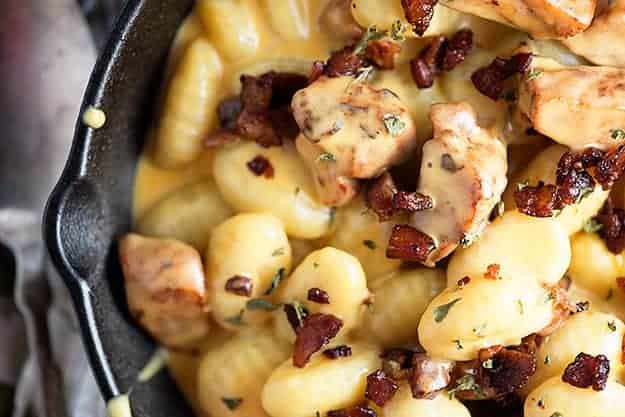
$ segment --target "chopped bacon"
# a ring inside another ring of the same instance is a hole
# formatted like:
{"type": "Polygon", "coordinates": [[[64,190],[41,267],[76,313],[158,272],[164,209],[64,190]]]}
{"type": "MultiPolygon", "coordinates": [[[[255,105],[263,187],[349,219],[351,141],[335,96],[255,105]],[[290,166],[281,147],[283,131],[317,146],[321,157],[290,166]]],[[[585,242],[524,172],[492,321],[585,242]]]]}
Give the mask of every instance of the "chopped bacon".
{"type": "Polygon", "coordinates": [[[372,401],[378,406],[383,407],[395,394],[399,388],[399,386],[381,370],[377,370],[367,376],[367,381],[365,395],[366,398],[372,401]]]}
{"type": "Polygon", "coordinates": [[[601,391],[605,389],[610,369],[610,361],[606,356],[602,355],[594,356],[584,353],[579,353],[573,362],[567,366],[562,377],[562,381],[579,388],[587,388],[591,387],[595,391],[601,391]]]}
{"type": "Polygon", "coordinates": [[[501,268],[499,264],[489,264],[487,267],[485,274],[484,272],[484,277],[492,280],[499,279],[500,276],[499,276],[501,268]]]}
{"type": "Polygon", "coordinates": [[[282,307],[286,315],[287,319],[293,330],[297,335],[303,323],[302,322],[308,315],[308,311],[304,309],[301,310],[299,316],[295,306],[291,304],[286,304],[282,307]]]}
{"type": "Polygon", "coordinates": [[[303,324],[297,332],[294,348],[293,359],[293,365],[302,369],[309,361],[311,356],[325,345],[338,334],[343,325],[343,321],[337,317],[330,314],[318,314],[310,315],[304,319],[303,324]]]}
{"type": "Polygon", "coordinates": [[[226,291],[240,296],[249,297],[251,296],[253,288],[253,283],[251,279],[247,277],[237,275],[229,279],[228,279],[225,285],[225,289],[226,291]]]}
{"type": "Polygon", "coordinates": [[[431,197],[415,192],[398,191],[393,197],[392,201],[393,211],[402,211],[410,213],[431,209],[434,207],[433,201],[431,197]]]}
{"type": "Polygon", "coordinates": [[[457,281],[457,283],[458,287],[463,288],[471,282],[471,278],[468,276],[466,276],[457,281]]]}
{"type": "Polygon", "coordinates": [[[431,399],[440,391],[448,386],[451,381],[451,371],[453,367],[453,363],[449,361],[443,360],[433,359],[422,353],[416,353],[412,359],[412,370],[409,380],[413,397],[417,399],[431,399]]]}
{"type": "Polygon", "coordinates": [[[625,210],[618,208],[614,208],[613,203],[610,197],[600,212],[595,218],[602,226],[598,233],[599,235],[604,241],[608,249],[615,254],[620,254],[625,248],[625,210]]]}
{"type": "Polygon", "coordinates": [[[400,348],[393,348],[382,353],[381,357],[383,361],[383,372],[396,381],[402,380],[410,378],[411,371],[413,364],[413,356],[419,353],[410,349],[400,348]]]}
{"type": "Polygon", "coordinates": [[[274,178],[274,169],[272,165],[268,159],[261,155],[259,155],[247,163],[248,168],[254,175],[259,176],[263,176],[268,179],[274,178]]]}
{"type": "Polygon", "coordinates": [[[386,252],[386,256],[391,259],[400,259],[405,261],[420,262],[425,262],[430,253],[434,250],[436,246],[434,241],[431,237],[420,231],[408,225],[396,225],[393,229],[386,252]]]}
{"type": "Polygon", "coordinates": [[[338,410],[334,410],[328,411],[327,416],[330,417],[378,417],[375,411],[367,407],[363,406],[355,406],[338,410]]]}
{"type": "Polygon", "coordinates": [[[402,0],[401,2],[404,12],[407,21],[413,26],[414,32],[420,36],[424,35],[428,28],[434,15],[434,9],[439,0],[402,0]]]}
{"type": "Polygon", "coordinates": [[[621,145],[609,151],[598,163],[595,177],[598,183],[601,184],[604,190],[610,189],[614,184],[617,181],[622,177],[625,170],[625,145],[621,145]]]}
{"type": "Polygon", "coordinates": [[[361,68],[365,67],[367,63],[365,58],[360,55],[354,54],[354,46],[345,46],[343,49],[333,52],[327,62],[324,69],[324,74],[329,77],[350,76],[356,75],[361,68]]]}
{"type": "Polygon", "coordinates": [[[465,29],[459,31],[449,40],[443,36],[434,37],[430,43],[420,52],[417,58],[411,61],[411,73],[414,81],[420,89],[431,88],[436,77],[444,71],[450,71],[463,62],[473,47],[473,32],[469,30],[465,29]]]}
{"type": "MultiPolygon", "coordinates": [[[[308,78],[298,74],[284,73],[278,73],[272,71],[259,76],[242,75],[241,80],[242,88],[240,96],[223,100],[218,106],[218,114],[222,129],[252,139],[264,146],[278,146],[282,144],[283,140],[295,138],[299,130],[292,116],[290,108],[290,101],[295,93],[308,85],[308,78]]],[[[206,146],[215,146],[215,139],[207,140],[206,146]]]]}
{"type": "Polygon", "coordinates": [[[504,81],[516,74],[523,74],[527,73],[531,65],[532,57],[531,53],[520,53],[508,59],[497,57],[487,66],[479,69],[473,74],[471,78],[474,85],[482,94],[494,100],[500,100],[504,89],[504,81]]]}
{"type": "Polygon", "coordinates": [[[330,304],[329,296],[327,292],[321,289],[317,288],[311,288],[308,290],[307,299],[310,301],[320,304],[330,304]]]}
{"type": "Polygon", "coordinates": [[[377,215],[380,222],[387,221],[392,218],[394,214],[393,203],[393,196],[397,193],[397,189],[390,173],[386,172],[371,183],[368,188],[366,194],[366,200],[368,205],[377,215]]]}
{"type": "Polygon", "coordinates": [[[557,199],[557,186],[550,184],[547,185],[540,181],[537,186],[527,186],[515,191],[514,197],[517,207],[520,212],[533,217],[552,217],[556,212],[559,205],[557,199]]]}
{"type": "Polygon", "coordinates": [[[341,345],[336,347],[329,349],[324,350],[323,355],[330,359],[337,359],[343,357],[348,357],[352,355],[352,348],[346,345],[341,345]]]}
{"type": "Polygon", "coordinates": [[[402,47],[400,43],[390,40],[380,40],[369,42],[365,51],[365,56],[378,67],[384,70],[391,70],[395,68],[395,58],[401,51],[402,47]]]}

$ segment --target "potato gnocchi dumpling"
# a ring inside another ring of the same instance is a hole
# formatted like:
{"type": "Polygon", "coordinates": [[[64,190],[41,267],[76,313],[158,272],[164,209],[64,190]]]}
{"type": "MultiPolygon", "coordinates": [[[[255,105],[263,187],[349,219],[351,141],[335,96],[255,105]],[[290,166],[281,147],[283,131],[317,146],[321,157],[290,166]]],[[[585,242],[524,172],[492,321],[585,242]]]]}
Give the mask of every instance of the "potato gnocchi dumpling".
{"type": "Polygon", "coordinates": [[[409,386],[405,384],[401,386],[396,395],[383,407],[382,412],[385,417],[437,417],[441,416],[450,417],[470,417],[471,415],[466,407],[458,400],[448,395],[443,394],[437,396],[433,399],[414,399],[409,386]]]}

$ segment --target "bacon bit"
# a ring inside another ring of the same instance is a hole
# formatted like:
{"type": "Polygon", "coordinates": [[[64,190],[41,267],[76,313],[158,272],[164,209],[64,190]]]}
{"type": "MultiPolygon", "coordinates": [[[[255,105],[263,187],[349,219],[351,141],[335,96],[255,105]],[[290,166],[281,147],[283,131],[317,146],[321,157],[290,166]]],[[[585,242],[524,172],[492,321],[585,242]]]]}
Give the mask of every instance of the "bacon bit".
{"type": "Polygon", "coordinates": [[[324,74],[329,77],[352,76],[356,75],[360,69],[367,65],[366,59],[360,55],[354,54],[354,46],[345,46],[343,49],[333,52],[327,62],[324,69],[324,74]]]}
{"type": "Polygon", "coordinates": [[[443,36],[436,37],[419,53],[418,57],[410,62],[411,68],[411,73],[415,82],[420,89],[431,88],[436,77],[444,71],[451,71],[458,65],[464,61],[472,49],[473,45],[473,32],[467,29],[458,31],[450,40],[443,36]]]}
{"type": "Polygon", "coordinates": [[[366,199],[368,205],[376,214],[380,222],[386,222],[394,216],[393,199],[398,190],[397,189],[390,173],[386,172],[367,186],[366,199]]]}
{"type": "Polygon", "coordinates": [[[485,273],[484,272],[484,276],[486,279],[495,280],[500,278],[500,270],[501,268],[499,264],[489,264],[485,273]]]}
{"type": "Polygon", "coordinates": [[[336,359],[344,357],[348,357],[352,355],[352,348],[346,345],[341,345],[336,347],[329,349],[324,350],[323,355],[330,359],[336,359]]]}
{"type": "Polygon", "coordinates": [[[329,296],[327,292],[321,289],[317,288],[311,288],[308,290],[307,299],[310,301],[320,304],[330,304],[329,296]]]}
{"type": "Polygon", "coordinates": [[[606,356],[602,355],[594,356],[584,353],[580,353],[571,364],[567,366],[562,377],[562,381],[579,388],[587,388],[591,387],[595,391],[601,391],[605,389],[610,369],[610,361],[606,356]]]}
{"type": "Polygon", "coordinates": [[[612,200],[608,199],[601,211],[595,218],[602,226],[602,227],[598,234],[604,241],[608,249],[615,254],[620,254],[625,248],[625,210],[618,208],[614,208],[612,200]]]}
{"type": "Polygon", "coordinates": [[[391,70],[395,68],[395,57],[401,52],[402,48],[400,43],[389,40],[380,40],[369,42],[364,55],[378,67],[384,70],[391,70]]]}
{"type": "Polygon", "coordinates": [[[293,365],[300,368],[305,367],[313,354],[319,350],[338,334],[343,325],[343,321],[337,317],[330,314],[312,314],[305,318],[302,327],[298,330],[294,346],[293,361],[293,365]]]}
{"type": "Polygon", "coordinates": [[[391,400],[399,388],[399,386],[381,370],[377,370],[367,376],[367,382],[365,394],[366,398],[372,401],[378,406],[382,407],[390,400],[391,400]]]}
{"type": "Polygon", "coordinates": [[[617,287],[621,290],[625,292],[625,277],[620,277],[616,278],[617,287]]]}
{"type": "Polygon", "coordinates": [[[380,356],[383,360],[382,362],[383,366],[382,368],[386,375],[397,381],[408,379],[410,377],[414,355],[418,354],[418,352],[403,348],[394,348],[383,352],[380,356]]]}
{"type": "Polygon", "coordinates": [[[451,381],[451,372],[454,364],[450,361],[433,359],[422,353],[418,353],[413,356],[412,363],[413,367],[410,376],[410,384],[413,397],[417,399],[431,399],[435,397],[437,393],[447,387],[451,381]]]}
{"type": "Polygon", "coordinates": [[[251,296],[253,288],[253,283],[251,279],[247,277],[237,275],[229,279],[228,279],[225,285],[225,289],[226,291],[240,296],[249,297],[251,296]]]}
{"type": "Polygon", "coordinates": [[[432,198],[417,192],[412,192],[398,191],[393,197],[392,201],[393,211],[402,211],[412,213],[430,209],[434,207],[432,198]]]}
{"type": "Polygon", "coordinates": [[[459,288],[463,288],[468,285],[471,281],[471,278],[468,276],[466,276],[457,281],[457,284],[459,288]]]}
{"type": "Polygon", "coordinates": [[[286,304],[282,307],[285,313],[288,321],[295,333],[297,334],[302,326],[302,322],[308,315],[308,313],[305,309],[298,314],[296,307],[291,304],[286,304]],[[302,321],[300,319],[301,316],[302,321]]]}
{"type": "Polygon", "coordinates": [[[274,169],[272,165],[268,159],[261,155],[258,155],[252,160],[247,163],[248,169],[257,176],[263,176],[268,179],[274,178],[274,169]]]}
{"type": "Polygon", "coordinates": [[[240,96],[225,99],[219,103],[218,108],[218,116],[221,128],[226,129],[234,129],[238,118],[241,113],[243,106],[240,96]]]}
{"type": "Polygon", "coordinates": [[[614,184],[617,181],[622,177],[625,170],[625,145],[620,145],[620,146],[608,152],[597,164],[597,166],[595,178],[602,186],[604,190],[610,189],[614,184]]]}
{"type": "Polygon", "coordinates": [[[434,15],[434,8],[438,1],[439,0],[402,0],[401,2],[406,19],[413,27],[414,32],[420,36],[424,35],[428,28],[434,15]]]}
{"type": "Polygon", "coordinates": [[[473,74],[471,78],[474,85],[482,94],[496,101],[501,98],[504,88],[504,81],[516,74],[523,74],[527,73],[530,67],[532,59],[532,54],[528,53],[522,53],[513,56],[507,59],[497,57],[487,66],[479,69],[473,74]]]}
{"type": "Polygon", "coordinates": [[[327,416],[330,417],[378,417],[375,411],[367,407],[363,406],[355,406],[338,410],[334,410],[328,411],[327,416]]]}
{"type": "Polygon", "coordinates": [[[515,202],[519,211],[524,214],[534,217],[546,218],[547,217],[553,217],[557,210],[558,203],[557,200],[557,187],[554,185],[545,185],[542,181],[536,186],[527,186],[521,189],[515,191],[514,196],[515,202]]]}
{"type": "Polygon", "coordinates": [[[387,258],[394,259],[400,259],[405,261],[420,262],[422,263],[426,261],[429,255],[436,247],[432,238],[420,231],[408,225],[396,225],[393,229],[389,242],[386,253],[387,258]]]}

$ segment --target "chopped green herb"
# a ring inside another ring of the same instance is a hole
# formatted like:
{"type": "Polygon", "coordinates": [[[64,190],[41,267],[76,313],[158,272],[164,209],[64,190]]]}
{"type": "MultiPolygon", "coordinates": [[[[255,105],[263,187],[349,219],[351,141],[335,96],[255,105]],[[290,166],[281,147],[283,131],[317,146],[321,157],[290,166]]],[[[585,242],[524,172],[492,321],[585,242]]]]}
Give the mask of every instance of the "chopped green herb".
{"type": "Polygon", "coordinates": [[[532,70],[527,76],[527,80],[529,81],[534,79],[538,77],[542,74],[542,71],[538,70],[532,70]]]}
{"type": "Polygon", "coordinates": [[[450,398],[453,399],[456,392],[463,391],[473,391],[476,398],[479,399],[484,399],[486,396],[481,386],[476,383],[474,376],[470,375],[465,375],[456,381],[456,386],[448,391],[450,398]]]}
{"type": "Polygon", "coordinates": [[[294,193],[296,195],[297,195],[301,192],[301,188],[300,187],[296,187],[294,193]]]}
{"type": "Polygon", "coordinates": [[[555,412],[549,417],[563,417],[563,414],[559,412],[555,412]]]}
{"type": "Polygon", "coordinates": [[[327,152],[323,152],[317,157],[318,161],[332,162],[336,162],[337,160],[335,156],[331,153],[327,152]]]}
{"type": "Polygon", "coordinates": [[[285,268],[280,268],[273,277],[269,288],[265,291],[264,295],[270,295],[280,284],[283,279],[284,279],[286,271],[285,268]]]}
{"type": "Polygon", "coordinates": [[[368,28],[354,48],[353,55],[359,55],[364,53],[368,46],[369,42],[379,40],[387,36],[387,32],[378,30],[376,26],[373,25],[368,27],[368,28]]]}
{"type": "Polygon", "coordinates": [[[603,225],[599,222],[593,218],[591,219],[590,219],[584,224],[583,229],[585,233],[595,233],[602,229],[603,225]]]}
{"type": "Polygon", "coordinates": [[[365,246],[372,250],[375,250],[377,247],[377,243],[372,240],[364,240],[363,243],[365,246]]]}
{"type": "Polygon", "coordinates": [[[399,116],[392,114],[388,113],[383,116],[383,121],[385,126],[387,130],[391,136],[398,137],[406,128],[406,124],[399,116]]]}
{"type": "Polygon", "coordinates": [[[487,360],[483,362],[482,363],[482,367],[485,369],[493,369],[494,365],[493,360],[492,358],[487,360]]]}
{"type": "Polygon", "coordinates": [[[625,130],[621,129],[612,129],[610,130],[611,134],[611,138],[615,140],[624,140],[625,138],[625,130]]]}
{"type": "Polygon", "coordinates": [[[244,311],[246,310],[242,309],[239,313],[238,315],[228,318],[225,321],[230,324],[237,326],[242,326],[246,324],[243,319],[244,311]]]}
{"type": "Polygon", "coordinates": [[[229,410],[233,411],[239,407],[243,401],[243,399],[238,397],[228,398],[230,397],[222,397],[222,401],[229,410]]]}
{"type": "Polygon", "coordinates": [[[473,328],[472,331],[476,336],[481,337],[484,335],[482,334],[485,329],[487,325],[487,323],[482,323],[482,324],[473,328]]]}
{"type": "Polygon", "coordinates": [[[546,355],[544,359],[544,364],[547,365],[551,364],[551,357],[548,355],[546,355]]]}
{"type": "Polygon", "coordinates": [[[337,207],[333,207],[330,209],[329,218],[329,222],[330,226],[333,226],[336,220],[337,207]]]}
{"type": "Polygon", "coordinates": [[[317,262],[313,262],[313,266],[315,269],[319,267],[319,263],[317,262]]]}
{"type": "Polygon", "coordinates": [[[461,300],[461,298],[457,298],[452,301],[446,304],[436,307],[433,312],[434,316],[435,322],[439,323],[443,321],[447,316],[451,308],[457,303],[461,300]]]}
{"type": "Polygon", "coordinates": [[[517,300],[519,312],[522,315],[524,315],[524,307],[523,300],[519,299],[520,300],[517,300]]]}
{"type": "Polygon", "coordinates": [[[279,308],[280,306],[272,303],[264,299],[258,298],[249,300],[246,304],[246,308],[249,310],[254,310],[273,311],[279,308]]]}
{"type": "Polygon", "coordinates": [[[397,20],[392,24],[391,28],[390,35],[392,39],[396,41],[401,42],[405,40],[405,32],[407,31],[407,27],[405,26],[401,20],[397,20]]]}
{"type": "Polygon", "coordinates": [[[608,323],[608,328],[609,328],[611,332],[616,332],[617,328],[616,326],[616,322],[613,320],[609,322],[608,323]]]}
{"type": "Polygon", "coordinates": [[[284,255],[285,251],[286,250],[282,247],[277,249],[272,252],[272,257],[280,256],[284,255]]]}
{"type": "Polygon", "coordinates": [[[293,301],[291,304],[293,307],[295,311],[297,319],[301,327],[303,325],[304,319],[308,316],[309,312],[308,311],[304,305],[298,301],[293,301]]]}
{"type": "Polygon", "coordinates": [[[457,339],[452,341],[456,346],[456,349],[459,350],[464,350],[464,347],[461,341],[462,340],[457,339]]]}
{"type": "Polygon", "coordinates": [[[577,203],[579,203],[584,199],[590,195],[594,191],[594,187],[585,187],[587,188],[583,188],[580,192],[580,194],[577,200],[577,203]]]}

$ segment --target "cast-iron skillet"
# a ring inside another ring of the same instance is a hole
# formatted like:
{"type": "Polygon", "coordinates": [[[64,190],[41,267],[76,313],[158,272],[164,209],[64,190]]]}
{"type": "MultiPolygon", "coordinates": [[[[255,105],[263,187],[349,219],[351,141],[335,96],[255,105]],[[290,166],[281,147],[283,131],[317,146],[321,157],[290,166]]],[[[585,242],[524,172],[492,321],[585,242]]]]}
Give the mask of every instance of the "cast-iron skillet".
{"type": "MultiPolygon", "coordinates": [[[[44,234],[52,260],[69,289],[75,305],[84,340],[97,381],[106,400],[129,389],[134,383],[136,376],[155,350],[155,344],[131,322],[126,306],[122,276],[117,262],[115,239],[130,229],[134,177],[137,160],[151,115],[168,50],[178,28],[192,6],[194,0],[129,0],[126,5],[111,37],[94,70],[82,106],[95,105],[106,112],[107,122],[103,129],[95,131],[78,122],[70,156],[62,176],[49,200],[44,220],[44,234]]],[[[130,397],[135,416],[165,417],[190,416],[192,412],[167,374],[163,372],[145,384],[137,385],[130,397]]]]}

